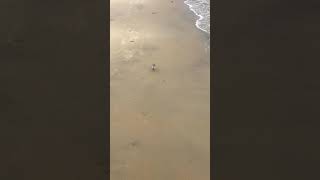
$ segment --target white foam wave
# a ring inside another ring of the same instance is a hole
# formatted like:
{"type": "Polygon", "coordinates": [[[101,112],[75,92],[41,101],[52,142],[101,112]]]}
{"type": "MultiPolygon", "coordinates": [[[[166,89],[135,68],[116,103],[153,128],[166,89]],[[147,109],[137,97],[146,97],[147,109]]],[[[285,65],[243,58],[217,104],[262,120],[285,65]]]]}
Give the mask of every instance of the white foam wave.
{"type": "Polygon", "coordinates": [[[210,2],[207,0],[185,0],[184,3],[189,6],[189,9],[195,13],[199,18],[196,22],[196,27],[210,34],[210,2]]]}

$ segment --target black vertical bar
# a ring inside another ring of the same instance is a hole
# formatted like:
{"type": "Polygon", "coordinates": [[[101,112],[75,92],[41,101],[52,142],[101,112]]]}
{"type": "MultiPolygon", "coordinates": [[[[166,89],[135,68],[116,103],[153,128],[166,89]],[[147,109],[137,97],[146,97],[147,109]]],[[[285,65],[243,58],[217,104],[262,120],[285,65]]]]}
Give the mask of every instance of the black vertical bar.
{"type": "Polygon", "coordinates": [[[80,0],[56,1],[30,0],[26,1],[16,0],[2,0],[0,4],[0,101],[0,139],[1,144],[0,153],[0,179],[11,180],[17,179],[34,180],[62,180],[66,179],[89,180],[107,179],[107,173],[109,166],[109,77],[108,48],[109,36],[107,23],[109,23],[108,3],[104,0],[80,0]]]}
{"type": "Polygon", "coordinates": [[[247,180],[256,179],[262,180],[279,179],[319,179],[319,174],[317,169],[320,158],[319,153],[320,148],[318,140],[319,135],[320,73],[319,49],[320,15],[319,11],[320,3],[314,0],[302,1],[253,0],[247,1],[228,0],[224,1],[217,1],[216,12],[215,43],[216,47],[213,53],[213,118],[212,122],[213,144],[212,164],[213,172],[212,176],[214,180],[231,179],[243,179],[247,180]]]}

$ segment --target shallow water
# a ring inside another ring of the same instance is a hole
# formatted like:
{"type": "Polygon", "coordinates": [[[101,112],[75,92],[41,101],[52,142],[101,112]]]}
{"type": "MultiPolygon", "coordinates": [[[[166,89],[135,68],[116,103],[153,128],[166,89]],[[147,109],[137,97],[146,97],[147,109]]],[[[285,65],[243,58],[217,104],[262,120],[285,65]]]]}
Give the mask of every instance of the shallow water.
{"type": "Polygon", "coordinates": [[[192,10],[199,18],[196,22],[196,27],[210,34],[210,1],[208,0],[187,0],[183,2],[188,5],[191,11],[192,10]]]}

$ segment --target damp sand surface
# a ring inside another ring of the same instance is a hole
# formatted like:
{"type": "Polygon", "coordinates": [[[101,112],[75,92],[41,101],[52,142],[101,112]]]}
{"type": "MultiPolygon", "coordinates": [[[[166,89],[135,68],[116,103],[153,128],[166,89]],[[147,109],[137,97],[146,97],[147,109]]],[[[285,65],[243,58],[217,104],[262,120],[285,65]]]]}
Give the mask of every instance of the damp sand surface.
{"type": "Polygon", "coordinates": [[[111,120],[110,125],[111,133],[110,166],[111,180],[209,180],[210,174],[210,69],[209,51],[207,47],[208,35],[194,26],[196,17],[181,0],[110,0],[111,11],[110,16],[111,39],[110,70],[110,110],[111,120]],[[156,64],[156,71],[151,70],[151,64],[156,64]]]}

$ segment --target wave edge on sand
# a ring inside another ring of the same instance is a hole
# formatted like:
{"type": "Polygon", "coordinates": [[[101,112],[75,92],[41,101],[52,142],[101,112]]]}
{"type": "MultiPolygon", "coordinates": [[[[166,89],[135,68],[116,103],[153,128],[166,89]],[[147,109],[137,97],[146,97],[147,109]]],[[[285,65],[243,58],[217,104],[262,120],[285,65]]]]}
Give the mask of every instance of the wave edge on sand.
{"type": "Polygon", "coordinates": [[[194,12],[199,18],[196,22],[196,24],[195,24],[197,28],[209,34],[210,34],[210,2],[206,0],[185,0],[184,3],[184,4],[188,5],[190,10],[194,12]]]}

